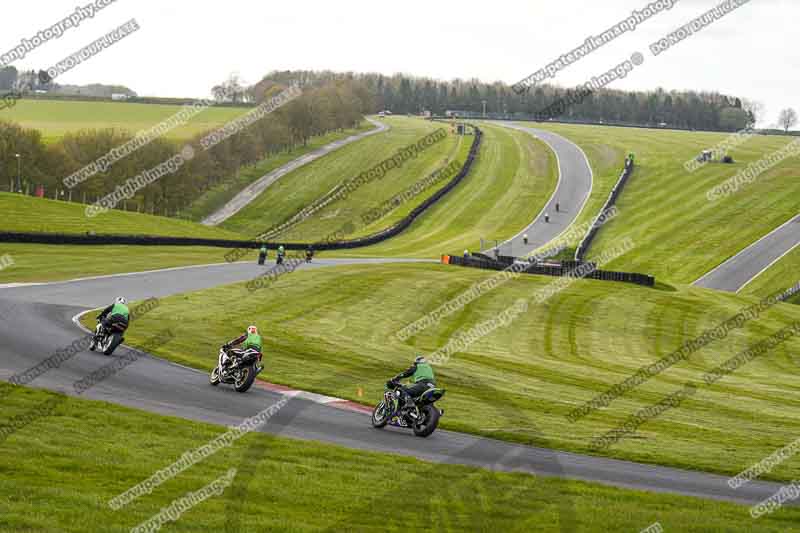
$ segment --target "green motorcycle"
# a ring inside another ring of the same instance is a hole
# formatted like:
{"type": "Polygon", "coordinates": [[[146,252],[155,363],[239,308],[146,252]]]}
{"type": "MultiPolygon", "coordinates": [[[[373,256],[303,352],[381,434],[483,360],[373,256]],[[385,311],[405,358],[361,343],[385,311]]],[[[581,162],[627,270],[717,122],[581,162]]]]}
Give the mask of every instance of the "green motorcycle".
{"type": "Polygon", "coordinates": [[[374,408],[372,415],[372,425],[376,428],[382,428],[388,425],[404,428],[411,428],[416,436],[428,438],[437,428],[440,417],[444,414],[444,410],[438,408],[433,404],[445,395],[445,389],[433,388],[429,389],[417,398],[414,398],[414,410],[404,409],[401,389],[401,385],[394,381],[387,382],[383,400],[374,408]]]}

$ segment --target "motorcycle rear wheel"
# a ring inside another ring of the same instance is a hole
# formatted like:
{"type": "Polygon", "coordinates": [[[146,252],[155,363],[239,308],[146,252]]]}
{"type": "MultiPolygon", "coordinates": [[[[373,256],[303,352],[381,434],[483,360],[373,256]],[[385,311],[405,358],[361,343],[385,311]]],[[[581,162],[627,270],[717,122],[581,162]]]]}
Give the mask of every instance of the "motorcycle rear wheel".
{"type": "Polygon", "coordinates": [[[428,404],[419,409],[421,417],[413,426],[414,434],[419,437],[428,437],[434,432],[437,427],[440,416],[440,411],[430,404],[428,404]]]}
{"type": "Polygon", "coordinates": [[[112,355],[114,351],[119,345],[122,341],[122,335],[119,333],[113,333],[107,337],[108,339],[104,347],[103,353],[107,356],[112,355]]]}
{"type": "Polygon", "coordinates": [[[234,387],[237,392],[243,393],[247,391],[252,385],[255,381],[256,373],[254,366],[252,365],[245,367],[242,371],[241,378],[234,382],[234,387]]]}

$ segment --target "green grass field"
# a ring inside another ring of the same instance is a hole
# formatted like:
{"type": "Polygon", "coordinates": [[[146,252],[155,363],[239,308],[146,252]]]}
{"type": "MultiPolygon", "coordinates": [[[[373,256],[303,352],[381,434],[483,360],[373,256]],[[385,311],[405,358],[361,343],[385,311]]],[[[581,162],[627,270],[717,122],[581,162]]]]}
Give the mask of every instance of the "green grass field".
{"type": "MultiPolygon", "coordinates": [[[[222,227],[251,236],[257,235],[282,222],[323,196],[340,183],[369,170],[401,149],[420,140],[445,125],[414,118],[395,117],[386,120],[391,129],[338,150],[291,173],[277,181],[245,208],[223,223],[222,227]]],[[[390,198],[393,194],[411,185],[444,164],[445,159],[457,153],[459,139],[454,134],[436,143],[398,169],[392,169],[382,178],[363,186],[343,199],[332,203],[324,209],[279,237],[287,241],[302,241],[314,238],[321,239],[337,229],[350,212],[357,214],[359,210],[390,198]],[[364,205],[365,197],[371,204],[364,205]]]]}
{"type": "Polygon", "coordinates": [[[188,207],[183,210],[182,216],[192,220],[199,221],[222,207],[236,195],[241,190],[266,174],[312,151],[332,142],[373,129],[373,125],[364,120],[359,128],[346,130],[311,138],[306,146],[299,146],[290,152],[286,152],[266,158],[253,165],[242,167],[235,176],[230,176],[203,194],[188,207]]]}
{"type": "Polygon", "coordinates": [[[90,231],[100,234],[152,235],[186,237],[233,239],[242,239],[241,235],[221,229],[174,218],[157,216],[120,210],[112,210],[90,218],[85,215],[86,204],[51,200],[16,194],[0,192],[0,211],[3,215],[2,231],[21,232],[84,234],[90,231]]]}
{"type": "MultiPolygon", "coordinates": [[[[614,248],[622,236],[631,236],[637,247],[611,263],[605,268],[647,273],[670,282],[691,283],[799,212],[795,200],[800,190],[800,161],[791,158],[759,177],[737,193],[715,202],[707,201],[706,192],[754,162],[786,145],[792,138],[773,136],[756,136],[730,153],[738,163],[731,165],[713,163],[690,174],[682,165],[704,149],[711,148],[727,137],[723,134],[686,132],[594,126],[535,124],[540,127],[562,134],[583,148],[595,167],[600,168],[609,163],[601,174],[601,181],[616,180],[621,169],[622,157],[632,150],[636,155],[637,168],[618,201],[620,214],[601,230],[589,253],[589,257],[614,248]]],[[[590,211],[595,215],[601,203],[590,211]]]]}
{"type": "MultiPolygon", "coordinates": [[[[534,304],[510,325],[492,332],[437,368],[441,383],[448,391],[443,427],[575,452],[590,452],[589,441],[623,423],[626,417],[681,388],[684,382],[702,383],[703,374],[753,343],[800,319],[800,308],[781,304],[617,400],[573,425],[565,418],[569,411],[678,347],[734,315],[755,300],[703,289],[663,287],[659,290],[607,282],[579,281],[541,304],[534,304]]],[[[394,333],[489,275],[481,271],[436,265],[374,265],[327,268],[288,274],[260,292],[249,293],[242,283],[166,298],[160,307],[135,323],[126,337],[135,344],[169,323],[193,332],[156,351],[158,356],[207,370],[215,364],[216,347],[254,321],[265,332],[266,380],[371,404],[379,398],[385,380],[408,366],[416,352],[431,353],[455,335],[502,312],[518,298],[530,298],[557,278],[524,276],[499,287],[404,343],[395,338],[394,333]]],[[[795,370],[800,339],[792,338],[711,387],[701,385],[696,396],[641,427],[638,432],[603,453],[616,457],[734,475],[798,437],[800,421],[795,415],[800,402],[795,370]]],[[[800,462],[785,461],[767,477],[785,480],[800,476],[800,462]]]]}
{"type": "MultiPolygon", "coordinates": [[[[473,137],[451,136],[441,143],[450,143],[445,154],[433,150],[441,147],[436,146],[428,152],[403,166],[402,170],[387,175],[384,179],[364,186],[354,191],[347,199],[333,203],[297,225],[279,238],[291,241],[312,241],[329,237],[333,240],[337,230],[347,227],[346,231],[342,230],[343,238],[348,240],[376,233],[394,224],[433,194],[447,184],[465,162],[473,137]],[[433,173],[448,166],[453,161],[452,171],[448,173],[440,173],[441,179],[415,195],[409,200],[401,203],[385,215],[370,223],[365,223],[363,217],[372,209],[379,209],[383,203],[407,190],[416,183],[428,177],[433,173]]],[[[333,254],[337,256],[341,254],[337,249],[333,254]]]]}
{"type": "MultiPolygon", "coordinates": [[[[118,128],[135,133],[149,128],[180,111],[183,106],[175,105],[145,104],[118,102],[98,102],[51,100],[32,100],[20,99],[14,107],[3,112],[3,119],[19,123],[23,127],[41,130],[45,142],[52,142],[64,136],[65,133],[86,129],[118,128]]],[[[214,129],[230,121],[247,112],[251,108],[219,107],[211,107],[194,117],[186,124],[170,131],[166,137],[176,140],[185,140],[204,131],[214,129]]]]}
{"type": "MultiPolygon", "coordinates": [[[[8,268],[0,269],[0,283],[42,282],[66,280],[94,276],[144,271],[183,266],[221,263],[225,262],[224,255],[229,249],[212,247],[166,246],[149,247],[145,246],[105,246],[18,244],[0,243],[0,256],[7,254],[13,258],[14,264],[8,268]]],[[[244,256],[241,260],[256,260],[256,250],[244,256]]]]}
{"type": "MultiPolygon", "coordinates": [[[[0,270],[0,282],[42,282],[191,265],[225,262],[226,248],[177,246],[97,246],[0,243],[0,255],[9,254],[15,262],[11,267],[0,270]]],[[[150,235],[234,239],[242,239],[241,235],[218,228],[210,227],[183,220],[115,210],[90,218],[84,215],[85,205],[30,197],[0,192],[0,208],[6,216],[2,231],[83,234],[92,231],[98,234],[150,235]]],[[[255,259],[255,254],[247,254],[242,260],[255,259]]]]}
{"type": "Polygon", "coordinates": [[[334,253],[340,256],[368,257],[372,256],[437,257],[443,253],[460,254],[465,249],[477,252],[480,248],[480,239],[506,239],[516,234],[529,224],[544,206],[555,188],[558,177],[555,157],[544,144],[527,134],[495,126],[482,125],[484,135],[482,148],[470,174],[453,190],[402,234],[378,245],[334,253]]]}
{"type": "MultiPolygon", "coordinates": [[[[666,531],[751,531],[752,523],[744,506],[522,474],[497,473],[463,466],[427,463],[412,458],[349,450],[341,447],[259,434],[249,434],[116,512],[106,502],[180,458],[181,454],[207,444],[224,431],[218,426],[151,414],[102,402],[64,397],[48,415],[40,418],[0,442],[0,531],[27,533],[43,531],[79,532],[88,531],[123,532],[141,524],[191,491],[196,491],[236,468],[232,486],[185,511],[179,519],[164,526],[165,531],[222,531],[238,525],[236,531],[516,531],[581,532],[638,531],[658,521],[666,531]],[[405,501],[410,487],[429,488],[415,491],[413,501],[405,501]],[[404,499],[405,505],[386,505],[398,498],[404,499]]],[[[20,387],[4,399],[3,421],[32,412],[57,395],[20,387]]],[[[796,531],[800,510],[786,508],[758,520],[758,530],[768,532],[796,531]]],[[[11,387],[2,383],[0,392],[11,387]]]]}

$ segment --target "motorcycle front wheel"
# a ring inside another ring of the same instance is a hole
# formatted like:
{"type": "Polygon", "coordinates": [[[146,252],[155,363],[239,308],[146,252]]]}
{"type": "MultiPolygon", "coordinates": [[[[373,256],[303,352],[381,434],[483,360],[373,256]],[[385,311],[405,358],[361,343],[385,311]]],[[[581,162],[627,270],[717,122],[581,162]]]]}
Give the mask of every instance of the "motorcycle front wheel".
{"type": "Polygon", "coordinates": [[[373,427],[378,428],[382,428],[386,426],[389,420],[389,413],[384,401],[382,401],[377,405],[373,411],[372,418],[372,423],[373,427]]]}
{"type": "Polygon", "coordinates": [[[213,386],[217,386],[220,382],[219,369],[220,368],[216,367],[210,372],[209,383],[213,386]]]}

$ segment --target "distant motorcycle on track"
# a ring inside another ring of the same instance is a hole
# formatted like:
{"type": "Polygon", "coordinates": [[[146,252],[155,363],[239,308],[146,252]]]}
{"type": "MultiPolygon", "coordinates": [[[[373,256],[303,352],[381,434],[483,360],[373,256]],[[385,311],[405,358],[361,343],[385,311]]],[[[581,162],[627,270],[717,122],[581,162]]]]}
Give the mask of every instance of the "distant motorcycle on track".
{"type": "Polygon", "coordinates": [[[394,381],[387,382],[383,400],[374,408],[371,421],[374,428],[383,428],[388,424],[396,427],[411,428],[416,436],[427,437],[433,433],[437,427],[440,417],[444,414],[444,410],[435,407],[434,403],[443,397],[445,393],[445,389],[433,388],[429,389],[420,396],[414,399],[414,411],[408,411],[403,408],[403,396],[400,390],[401,385],[394,381]]]}
{"type": "Polygon", "coordinates": [[[242,393],[246,392],[251,387],[255,380],[256,376],[262,369],[259,364],[260,355],[258,351],[251,349],[247,349],[243,350],[239,349],[222,347],[220,350],[218,364],[210,373],[209,381],[212,386],[216,386],[222,383],[233,385],[236,391],[242,393]],[[223,366],[223,362],[226,358],[227,354],[228,363],[223,366]]]}

